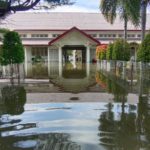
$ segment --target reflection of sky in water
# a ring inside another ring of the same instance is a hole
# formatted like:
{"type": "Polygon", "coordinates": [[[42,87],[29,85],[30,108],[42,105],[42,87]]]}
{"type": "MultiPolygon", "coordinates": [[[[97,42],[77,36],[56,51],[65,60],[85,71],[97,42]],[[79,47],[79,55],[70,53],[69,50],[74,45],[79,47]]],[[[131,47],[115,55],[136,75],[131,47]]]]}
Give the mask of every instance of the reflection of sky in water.
{"type": "MultiPolygon", "coordinates": [[[[101,147],[102,148],[99,144],[99,138],[98,133],[100,132],[98,129],[100,125],[100,123],[98,120],[103,112],[107,112],[108,110],[109,105],[105,103],[75,103],[77,104],[69,103],[53,103],[49,104],[26,104],[25,107],[25,111],[22,115],[14,116],[10,116],[10,119],[21,119],[21,122],[11,125],[13,124],[1,125],[0,127],[3,128],[7,126],[9,127],[14,126],[13,130],[9,131],[4,131],[0,134],[4,137],[6,137],[12,135],[17,137],[21,137],[35,135],[43,134],[58,133],[67,133],[71,135],[70,140],[79,144],[83,145],[83,149],[90,150],[90,147],[96,150],[97,149],[101,147]],[[33,124],[32,126],[28,125],[29,127],[24,128],[25,123],[26,124],[33,124]]],[[[118,120],[120,119],[121,111],[121,105],[120,103],[116,103],[111,105],[111,111],[114,112],[115,116],[114,115],[114,120],[118,120]]],[[[130,110],[128,104],[126,104],[125,111],[127,113],[131,112],[136,113],[136,109],[134,110],[130,110]]],[[[25,142],[25,144],[22,140],[20,144],[20,142],[14,144],[16,144],[26,146],[27,142],[25,142]]],[[[31,141],[31,145],[36,142],[31,141]]]]}

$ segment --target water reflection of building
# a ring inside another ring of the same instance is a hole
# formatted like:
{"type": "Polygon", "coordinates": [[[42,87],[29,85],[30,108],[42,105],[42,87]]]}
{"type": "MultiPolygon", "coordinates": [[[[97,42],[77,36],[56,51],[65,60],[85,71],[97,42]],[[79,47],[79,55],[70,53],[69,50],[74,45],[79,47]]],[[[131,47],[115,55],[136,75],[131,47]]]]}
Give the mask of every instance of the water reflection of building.
{"type": "Polygon", "coordinates": [[[95,72],[96,66],[88,64],[84,64],[81,62],[76,62],[75,65],[76,66],[74,69],[74,66],[71,61],[69,63],[69,61],[67,62],[62,64],[54,63],[53,64],[49,73],[50,81],[54,84],[60,87],[65,91],[76,92],[86,91],[87,88],[92,85],[95,84],[95,72]]]}

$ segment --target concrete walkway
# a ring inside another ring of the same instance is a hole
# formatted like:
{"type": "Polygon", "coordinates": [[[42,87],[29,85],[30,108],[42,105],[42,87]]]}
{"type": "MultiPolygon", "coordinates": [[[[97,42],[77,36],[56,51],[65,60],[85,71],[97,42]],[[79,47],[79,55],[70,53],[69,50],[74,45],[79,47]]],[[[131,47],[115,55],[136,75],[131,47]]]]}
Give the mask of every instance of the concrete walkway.
{"type": "MultiPolygon", "coordinates": [[[[106,103],[110,102],[114,102],[112,94],[102,93],[80,93],[76,94],[70,93],[27,93],[27,103],[47,103],[51,102],[55,103],[71,102],[102,102],[106,103]]],[[[133,104],[138,103],[138,96],[134,94],[129,94],[128,97],[128,102],[129,104],[133,104]]]]}
{"type": "MultiPolygon", "coordinates": [[[[47,103],[51,102],[55,103],[60,102],[58,103],[69,102],[102,102],[106,103],[110,102],[114,102],[113,97],[115,97],[111,94],[99,92],[87,92],[75,94],[73,93],[66,93],[60,92],[58,91],[57,93],[53,92],[45,93],[37,92],[39,93],[27,93],[27,103],[47,103]]],[[[127,96],[128,102],[130,104],[134,104],[138,103],[138,96],[135,94],[128,94],[128,98],[127,96]]],[[[45,79],[44,80],[30,79],[26,79],[25,82],[25,84],[40,83],[49,83],[49,80],[45,79]]],[[[10,82],[9,79],[0,79],[0,87],[7,85],[10,82]]]]}

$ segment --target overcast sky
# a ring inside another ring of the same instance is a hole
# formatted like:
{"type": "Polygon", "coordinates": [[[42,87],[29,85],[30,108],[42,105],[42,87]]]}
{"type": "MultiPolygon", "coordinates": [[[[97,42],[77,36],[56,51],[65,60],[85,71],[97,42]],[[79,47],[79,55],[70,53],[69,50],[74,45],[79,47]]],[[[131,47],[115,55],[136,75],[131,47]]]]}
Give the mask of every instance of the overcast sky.
{"type": "Polygon", "coordinates": [[[100,0],[71,0],[75,2],[75,4],[71,6],[64,6],[58,7],[50,11],[63,12],[99,12],[99,8],[100,0]]]}
{"type": "MultiPolygon", "coordinates": [[[[100,12],[99,8],[100,2],[102,0],[71,0],[75,2],[75,4],[71,6],[64,6],[58,7],[54,9],[50,10],[54,12],[100,12]]],[[[148,7],[148,11],[150,14],[150,7],[148,7]]]]}

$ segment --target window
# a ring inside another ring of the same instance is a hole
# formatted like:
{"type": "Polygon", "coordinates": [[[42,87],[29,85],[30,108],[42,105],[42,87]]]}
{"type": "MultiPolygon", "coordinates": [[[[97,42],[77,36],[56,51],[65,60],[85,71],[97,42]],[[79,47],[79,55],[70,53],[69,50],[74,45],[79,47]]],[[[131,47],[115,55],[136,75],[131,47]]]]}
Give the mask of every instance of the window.
{"type": "Polygon", "coordinates": [[[118,37],[121,38],[123,37],[123,34],[119,34],[118,37]]]}
{"type": "Polygon", "coordinates": [[[138,34],[137,37],[140,38],[141,38],[141,34],[138,34]]]}
{"type": "Polygon", "coordinates": [[[48,36],[48,34],[31,34],[31,37],[36,38],[47,38],[48,36]]]}
{"type": "Polygon", "coordinates": [[[110,38],[116,37],[116,35],[114,34],[99,34],[99,37],[110,38]]]}
{"type": "Polygon", "coordinates": [[[129,39],[130,38],[134,38],[136,36],[133,34],[128,34],[129,39]]]}
{"type": "Polygon", "coordinates": [[[114,34],[111,36],[116,37],[116,35],[114,34]]]}
{"type": "Polygon", "coordinates": [[[55,38],[61,35],[59,34],[52,34],[52,37],[55,38]]]}
{"type": "Polygon", "coordinates": [[[104,37],[104,35],[103,34],[99,34],[99,37],[104,37]]]}
{"type": "Polygon", "coordinates": [[[91,34],[91,36],[95,38],[96,36],[97,38],[97,34],[91,34]]]}
{"type": "Polygon", "coordinates": [[[27,36],[27,34],[20,34],[21,39],[22,38],[26,38],[27,36]]]}
{"type": "Polygon", "coordinates": [[[47,57],[47,47],[32,47],[32,56],[38,56],[47,57]]]}

